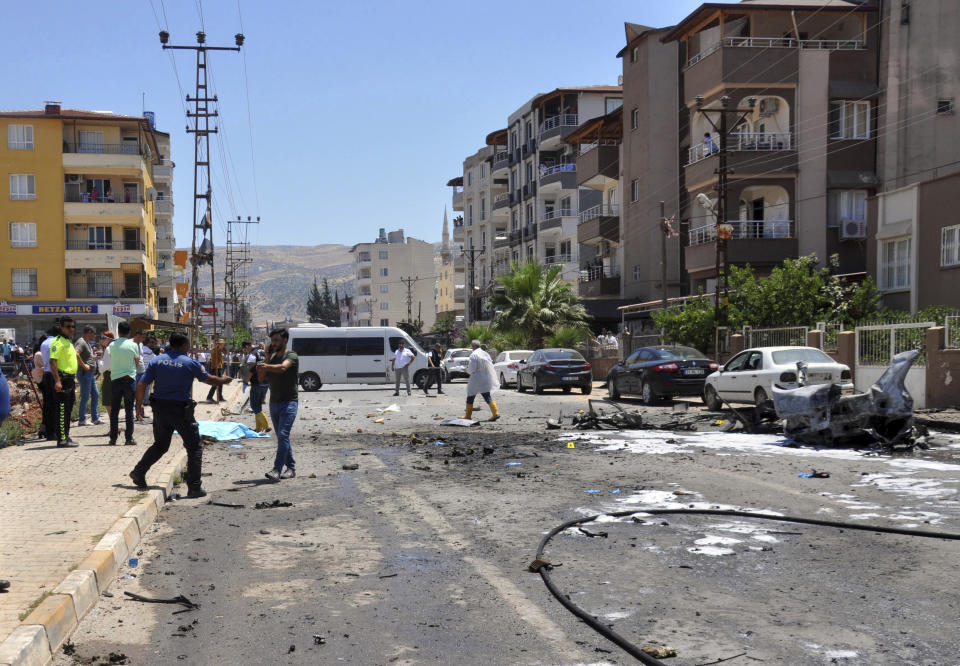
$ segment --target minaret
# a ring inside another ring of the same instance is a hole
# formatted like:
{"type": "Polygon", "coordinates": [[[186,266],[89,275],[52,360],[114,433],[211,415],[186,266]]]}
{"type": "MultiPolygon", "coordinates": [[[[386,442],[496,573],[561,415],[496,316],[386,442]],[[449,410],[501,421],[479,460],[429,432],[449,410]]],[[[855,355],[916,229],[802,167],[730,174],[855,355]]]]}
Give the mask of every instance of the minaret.
{"type": "Polygon", "coordinates": [[[449,261],[451,255],[450,246],[449,228],[447,210],[445,205],[444,212],[442,234],[441,259],[445,262],[449,261]]]}

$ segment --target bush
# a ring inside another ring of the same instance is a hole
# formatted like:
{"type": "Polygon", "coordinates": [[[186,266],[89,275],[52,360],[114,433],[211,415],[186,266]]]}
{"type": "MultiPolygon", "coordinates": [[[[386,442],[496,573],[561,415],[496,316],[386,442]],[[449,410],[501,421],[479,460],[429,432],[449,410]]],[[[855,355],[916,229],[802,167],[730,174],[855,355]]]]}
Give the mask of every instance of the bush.
{"type": "Polygon", "coordinates": [[[565,326],[561,326],[545,338],[544,343],[545,347],[570,348],[575,348],[586,342],[589,336],[588,329],[577,327],[565,326]]]}
{"type": "Polygon", "coordinates": [[[13,418],[7,418],[0,425],[0,448],[18,444],[23,441],[25,433],[21,424],[13,418]]]}

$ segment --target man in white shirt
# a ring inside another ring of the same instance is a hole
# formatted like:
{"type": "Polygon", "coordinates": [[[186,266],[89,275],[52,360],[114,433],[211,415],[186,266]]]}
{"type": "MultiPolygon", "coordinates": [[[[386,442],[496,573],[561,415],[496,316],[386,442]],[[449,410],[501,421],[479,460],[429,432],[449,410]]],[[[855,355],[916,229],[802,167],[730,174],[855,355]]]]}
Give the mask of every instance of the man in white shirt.
{"type": "Polygon", "coordinates": [[[411,393],[411,386],[409,372],[409,366],[414,357],[413,352],[406,348],[404,340],[400,340],[397,344],[395,355],[391,362],[395,375],[395,391],[394,396],[399,396],[401,377],[405,379],[408,397],[411,393]]]}
{"type": "Polygon", "coordinates": [[[40,385],[41,393],[43,400],[43,408],[42,415],[46,440],[56,441],[57,423],[55,406],[54,383],[50,365],[50,347],[59,332],[59,327],[55,326],[47,330],[47,337],[41,342],[40,349],[43,367],[43,373],[40,385]]]}

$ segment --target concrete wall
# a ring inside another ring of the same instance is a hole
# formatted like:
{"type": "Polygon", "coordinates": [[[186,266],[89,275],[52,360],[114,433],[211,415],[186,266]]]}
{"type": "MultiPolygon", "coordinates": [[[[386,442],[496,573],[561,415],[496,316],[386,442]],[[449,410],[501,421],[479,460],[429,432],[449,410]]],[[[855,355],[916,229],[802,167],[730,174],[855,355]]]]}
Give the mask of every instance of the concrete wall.
{"type": "Polygon", "coordinates": [[[957,193],[960,189],[960,174],[955,174],[920,184],[918,198],[918,219],[915,230],[916,258],[916,288],[918,309],[933,305],[947,305],[960,309],[960,265],[941,267],[942,228],[959,224],[960,220],[955,214],[947,214],[957,208],[957,193]]]}
{"type": "Polygon", "coordinates": [[[800,73],[797,94],[797,129],[798,161],[804,166],[799,171],[797,178],[796,228],[798,239],[798,253],[804,256],[815,252],[823,263],[827,258],[826,198],[822,196],[825,192],[827,183],[827,161],[822,159],[827,149],[827,128],[824,115],[829,106],[828,84],[830,51],[801,50],[799,56],[800,73]]]}
{"type": "Polygon", "coordinates": [[[944,349],[945,331],[943,327],[935,327],[927,330],[926,347],[927,347],[926,408],[955,408],[960,407],[960,391],[958,391],[956,382],[960,380],[960,350],[952,349],[944,349]]]}

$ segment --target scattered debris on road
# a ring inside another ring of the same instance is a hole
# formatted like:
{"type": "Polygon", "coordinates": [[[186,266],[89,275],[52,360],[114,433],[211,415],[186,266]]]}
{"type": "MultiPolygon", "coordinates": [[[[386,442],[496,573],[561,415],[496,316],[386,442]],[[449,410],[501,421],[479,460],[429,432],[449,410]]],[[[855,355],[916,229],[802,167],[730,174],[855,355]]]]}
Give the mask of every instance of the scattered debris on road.
{"type": "Polygon", "coordinates": [[[645,653],[656,658],[668,658],[677,656],[677,650],[668,646],[645,646],[640,649],[645,653]]]}
{"type": "Polygon", "coordinates": [[[237,504],[220,502],[212,501],[212,500],[207,502],[208,505],[229,508],[241,509],[246,507],[244,504],[237,504]]]}
{"type": "Polygon", "coordinates": [[[124,591],[125,595],[135,601],[150,603],[171,604],[182,605],[189,610],[199,609],[200,605],[191,601],[183,595],[167,599],[146,597],[129,591],[124,591]]]}
{"type": "Polygon", "coordinates": [[[822,471],[812,470],[811,472],[805,473],[799,473],[798,476],[800,478],[830,478],[830,473],[822,471]]]}
{"type": "Polygon", "coordinates": [[[355,471],[359,469],[359,464],[355,463],[351,464],[343,464],[342,466],[342,470],[349,471],[355,471]]]}
{"type": "Polygon", "coordinates": [[[255,504],[254,509],[261,510],[261,509],[280,508],[292,507],[295,505],[291,502],[283,501],[276,499],[271,502],[262,502],[255,504]]]}

